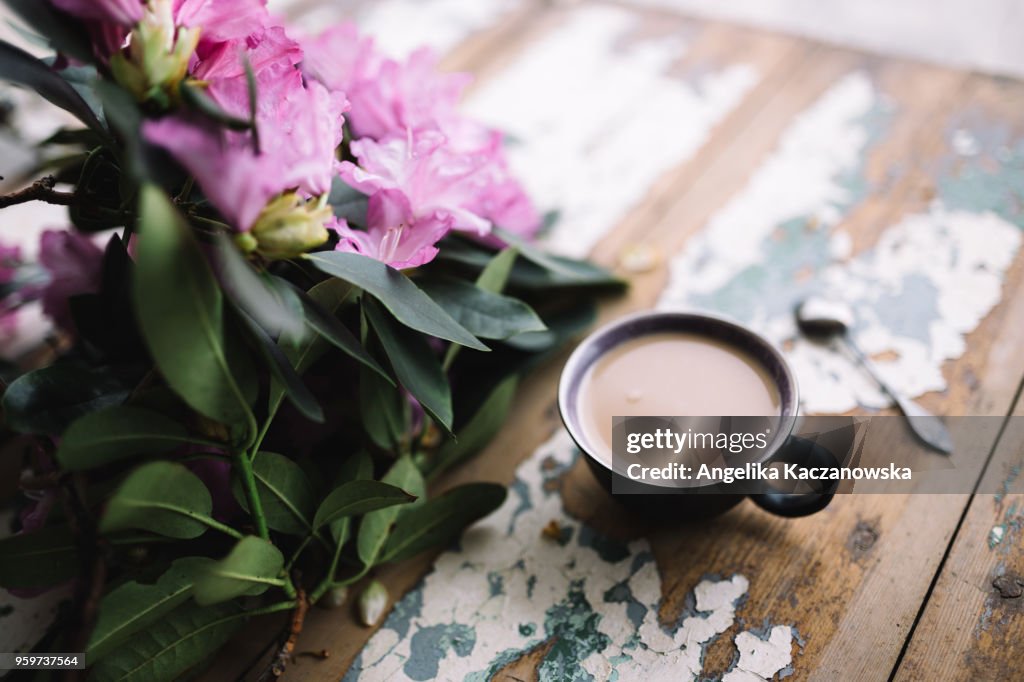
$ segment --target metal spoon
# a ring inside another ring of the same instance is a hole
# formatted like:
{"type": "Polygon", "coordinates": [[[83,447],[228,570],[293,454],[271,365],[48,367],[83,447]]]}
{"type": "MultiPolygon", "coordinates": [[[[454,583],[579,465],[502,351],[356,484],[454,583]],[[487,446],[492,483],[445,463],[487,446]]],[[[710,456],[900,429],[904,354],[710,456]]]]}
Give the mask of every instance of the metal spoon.
{"type": "Polygon", "coordinates": [[[953,444],[948,431],[940,418],[932,414],[914,401],[900,394],[883,379],[870,359],[856,346],[848,333],[854,322],[853,308],[844,302],[822,297],[811,296],[798,305],[795,312],[798,327],[807,336],[817,340],[844,343],[846,348],[868,372],[885,393],[889,395],[905,416],[912,431],[926,445],[944,454],[952,454],[953,444]]]}

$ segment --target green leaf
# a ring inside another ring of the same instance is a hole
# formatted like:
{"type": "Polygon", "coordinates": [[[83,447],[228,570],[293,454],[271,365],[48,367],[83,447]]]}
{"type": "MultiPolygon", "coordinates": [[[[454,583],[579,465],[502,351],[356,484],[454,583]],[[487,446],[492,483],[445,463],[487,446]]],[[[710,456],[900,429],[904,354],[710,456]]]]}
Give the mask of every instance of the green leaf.
{"type": "Polygon", "coordinates": [[[448,440],[439,448],[431,475],[435,476],[470,457],[486,446],[500,430],[511,407],[518,383],[518,375],[511,375],[498,384],[473,416],[457,434],[457,439],[448,440]]]}
{"type": "Polygon", "coordinates": [[[249,330],[263,356],[273,378],[272,387],[276,407],[281,403],[277,393],[282,390],[299,412],[312,422],[321,423],[325,420],[323,410],[316,398],[297,373],[284,351],[267,333],[260,325],[243,311],[239,310],[238,314],[249,330]]]}
{"type": "Polygon", "coordinates": [[[178,87],[184,103],[190,108],[198,112],[204,116],[232,130],[240,131],[250,129],[252,121],[237,117],[227,112],[214,100],[210,97],[202,87],[185,79],[178,87]]]}
{"type": "Polygon", "coordinates": [[[132,581],[120,585],[104,596],[100,604],[98,617],[85,652],[89,665],[93,665],[101,659],[122,646],[137,632],[155,622],[190,597],[196,576],[213,561],[204,557],[184,557],[176,560],[171,566],[155,583],[145,584],[132,581]]]}
{"type": "MultiPolygon", "coordinates": [[[[410,508],[391,507],[367,513],[361,521],[357,538],[357,551],[360,559],[367,568],[375,564],[393,526],[401,512],[410,508]]],[[[384,482],[402,489],[422,500],[426,493],[426,484],[421,473],[409,455],[401,456],[381,480],[384,482]]]]}
{"type": "Polygon", "coordinates": [[[371,298],[363,303],[369,322],[375,331],[399,381],[420,403],[427,413],[445,429],[450,432],[453,418],[451,394],[447,378],[425,337],[397,323],[371,298]]]}
{"type": "Polygon", "coordinates": [[[133,369],[85,366],[69,360],[59,360],[52,365],[23,375],[9,385],[3,397],[2,404],[7,425],[14,431],[55,435],[62,433],[72,422],[83,415],[122,403],[127,398],[141,374],[133,369]]]}
{"type": "Polygon", "coordinates": [[[530,306],[518,299],[491,292],[464,280],[446,277],[425,280],[420,283],[423,290],[467,329],[479,338],[496,339],[505,339],[521,333],[542,331],[547,328],[530,306]]]}
{"type": "Polygon", "coordinates": [[[505,340],[504,343],[519,350],[536,353],[553,350],[571,338],[579,334],[593,324],[597,315],[596,301],[592,298],[586,298],[564,305],[558,310],[551,312],[545,312],[543,316],[548,327],[546,331],[525,333],[505,340]]]}
{"type": "Polygon", "coordinates": [[[507,247],[494,256],[477,278],[476,285],[483,290],[495,293],[501,293],[505,287],[518,257],[518,250],[514,247],[507,247]]]}
{"type": "Polygon", "coordinates": [[[474,483],[457,487],[436,498],[426,501],[414,513],[400,516],[385,545],[380,562],[398,562],[413,556],[426,549],[447,544],[459,537],[466,527],[497,509],[503,502],[506,496],[506,487],[493,483],[474,483]]]}
{"type": "MultiPolygon", "coordinates": [[[[589,288],[620,290],[626,287],[627,283],[604,269],[591,263],[558,256],[542,254],[534,247],[528,247],[533,260],[525,257],[517,259],[509,274],[508,288],[542,292],[558,288],[572,289],[589,288]],[[541,260],[545,265],[536,264],[535,260],[541,260]]],[[[493,251],[458,237],[449,237],[441,244],[437,260],[455,263],[476,271],[482,270],[494,259],[493,251]]]]}
{"type": "Polygon", "coordinates": [[[0,587],[7,589],[28,589],[50,587],[69,580],[78,573],[80,561],[78,546],[75,537],[67,527],[42,528],[35,532],[15,535],[0,540],[0,587]]]}
{"type": "Polygon", "coordinates": [[[30,88],[54,105],[70,113],[106,139],[109,139],[109,135],[88,104],[68,82],[49,66],[27,52],[0,39],[0,78],[30,88]]]}
{"type": "Polygon", "coordinates": [[[71,17],[54,9],[50,3],[37,0],[4,0],[6,5],[14,11],[36,35],[45,40],[52,50],[72,57],[81,62],[90,62],[95,58],[87,31],[82,31],[82,24],[71,17]]]}
{"type": "Polygon", "coordinates": [[[236,305],[251,317],[272,337],[282,336],[297,343],[303,339],[305,332],[305,322],[301,303],[290,288],[278,286],[273,278],[259,274],[246,260],[227,234],[221,233],[215,237],[215,253],[219,278],[225,291],[236,305]]]}
{"type": "Polygon", "coordinates": [[[359,391],[359,405],[363,428],[374,444],[385,450],[396,449],[405,435],[406,424],[408,420],[409,404],[402,392],[395,387],[393,383],[388,383],[378,374],[360,366],[359,391]]]}
{"type": "Polygon", "coordinates": [[[355,288],[349,283],[336,278],[329,278],[310,289],[308,293],[299,295],[305,309],[307,322],[314,331],[343,352],[377,373],[390,384],[395,385],[386,372],[362,346],[353,334],[334,314],[355,288]]]}
{"type": "MultiPolygon", "coordinates": [[[[260,451],[253,461],[253,471],[261,504],[268,527],[277,531],[293,535],[305,535],[312,531],[311,520],[315,511],[315,492],[306,474],[296,462],[280,454],[260,451]]],[[[239,481],[233,483],[234,498],[248,512],[248,503],[239,481]]]]}
{"type": "Polygon", "coordinates": [[[182,425],[158,413],[136,407],[120,406],[85,415],[73,423],[63,435],[55,456],[65,469],[79,470],[97,467],[134,455],[143,454],[156,454],[168,451],[182,444],[203,441],[190,437],[182,425]]]}
{"type": "Polygon", "coordinates": [[[368,203],[368,197],[359,191],[351,187],[340,178],[336,176],[333,180],[328,199],[328,203],[332,208],[336,217],[346,220],[350,224],[365,226],[368,203]]]}
{"type": "Polygon", "coordinates": [[[178,679],[201,664],[225,644],[228,640],[245,622],[244,616],[236,602],[204,607],[192,601],[186,601],[145,629],[136,633],[91,669],[89,680],[97,682],[147,682],[178,679]]]}
{"type": "Polygon", "coordinates": [[[255,421],[243,390],[232,373],[226,350],[222,295],[201,251],[188,227],[160,189],[152,185],[145,185],[141,193],[139,222],[141,227],[134,287],[135,308],[143,335],[157,365],[172,388],[193,408],[208,417],[235,427],[241,442],[255,434],[255,421]]]}
{"type": "Polygon", "coordinates": [[[238,542],[224,559],[208,565],[196,579],[193,592],[196,602],[202,606],[220,603],[244,595],[260,595],[273,585],[278,586],[283,582],[278,576],[284,565],[284,558],[281,552],[269,541],[256,536],[246,536],[238,542]]]}
{"type": "Polygon", "coordinates": [[[313,523],[314,531],[342,517],[359,515],[379,509],[412,502],[417,498],[398,487],[383,482],[371,480],[358,480],[342,484],[329,494],[320,505],[316,512],[313,523]]]}
{"type": "Polygon", "coordinates": [[[381,301],[400,322],[416,330],[478,350],[489,350],[484,345],[427,296],[401,272],[374,259],[357,254],[338,252],[311,253],[306,256],[318,269],[330,275],[346,280],[361,288],[381,301]]]}
{"type": "Polygon", "coordinates": [[[200,479],[181,464],[163,461],[146,463],[134,470],[122,483],[109,501],[99,524],[99,530],[103,533],[127,529],[143,529],[166,536],[181,539],[192,539],[204,533],[211,520],[212,504],[210,493],[200,479]]]}
{"type": "Polygon", "coordinates": [[[75,191],[76,202],[71,205],[68,210],[71,222],[79,231],[93,233],[125,225],[129,218],[121,210],[122,203],[120,193],[119,181],[120,169],[115,165],[111,152],[104,147],[98,147],[89,153],[82,168],[75,191]]]}

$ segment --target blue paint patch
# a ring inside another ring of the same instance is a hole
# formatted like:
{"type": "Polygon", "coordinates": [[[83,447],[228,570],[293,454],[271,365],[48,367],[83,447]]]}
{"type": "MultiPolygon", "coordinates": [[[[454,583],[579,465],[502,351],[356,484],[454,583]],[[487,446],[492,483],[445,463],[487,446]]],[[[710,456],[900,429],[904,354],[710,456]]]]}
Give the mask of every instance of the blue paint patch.
{"type": "Polygon", "coordinates": [[[489,572],[487,576],[489,591],[489,595],[492,597],[500,596],[504,594],[504,576],[498,573],[493,572],[489,572]]]}
{"type": "Polygon", "coordinates": [[[515,525],[520,516],[533,508],[529,487],[527,483],[517,478],[509,485],[509,492],[519,501],[512,514],[506,531],[509,536],[514,535],[515,525]]]}
{"type": "Polygon", "coordinates": [[[605,561],[611,563],[617,563],[631,556],[628,546],[624,543],[610,538],[598,532],[586,525],[581,525],[577,537],[578,546],[591,548],[605,561]]]}
{"type": "Polygon", "coordinates": [[[462,624],[453,623],[421,627],[413,635],[410,641],[410,656],[402,669],[410,679],[420,682],[436,679],[441,662],[451,650],[458,656],[464,658],[471,654],[476,642],[476,634],[474,629],[462,624]]]}
{"type": "Polygon", "coordinates": [[[545,621],[545,631],[548,638],[555,640],[537,670],[540,679],[561,680],[568,682],[590,682],[594,678],[580,667],[583,661],[591,655],[603,651],[611,642],[610,638],[597,628],[602,616],[595,611],[585,597],[583,579],[571,582],[567,597],[547,610],[545,621]]]}
{"type": "Polygon", "coordinates": [[[938,193],[945,205],[951,208],[975,212],[992,211],[1007,221],[1024,228],[1024,140],[1006,121],[996,121],[976,107],[965,112],[959,113],[949,122],[945,133],[950,146],[955,148],[956,135],[968,135],[973,147],[970,155],[950,154],[940,162],[937,172],[938,193]]]}
{"type": "Polygon", "coordinates": [[[916,339],[927,345],[931,344],[931,335],[930,326],[933,321],[942,317],[938,308],[938,290],[932,281],[920,274],[912,274],[903,278],[899,292],[881,295],[874,307],[880,322],[890,331],[898,335],[916,339]]]}

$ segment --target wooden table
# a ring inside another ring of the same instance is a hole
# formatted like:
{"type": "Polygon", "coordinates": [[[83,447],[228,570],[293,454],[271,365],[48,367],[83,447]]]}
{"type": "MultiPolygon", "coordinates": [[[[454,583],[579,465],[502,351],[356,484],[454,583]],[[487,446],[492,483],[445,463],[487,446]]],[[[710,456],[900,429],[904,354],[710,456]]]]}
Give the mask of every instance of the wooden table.
{"type": "MultiPolygon", "coordinates": [[[[1019,477],[1024,429],[1024,401],[1018,401],[1024,369],[1024,252],[1024,84],[840,49],[789,37],[619,4],[492,0],[460,15],[442,2],[357,3],[353,11],[400,50],[422,36],[446,51],[445,66],[478,75],[466,107],[513,132],[515,160],[543,208],[562,208],[562,219],[547,243],[568,254],[587,255],[632,279],[630,293],[603,306],[602,320],[654,306],[697,305],[737,316],[779,340],[798,370],[806,411],[846,412],[884,406],[883,396],[854,366],[796,339],[787,312],[798,297],[818,288],[841,293],[856,303],[862,320],[857,336],[894,382],[939,414],[996,417],[978,460],[953,460],[979,483],[955,495],[843,495],[815,517],[787,521],[772,517],[748,503],[707,524],[652,527],[623,513],[596,485],[559,425],[554,390],[562,358],[540,369],[523,385],[506,428],[483,454],[442,483],[492,479],[512,485],[506,506],[467,532],[458,548],[379,572],[397,603],[380,628],[357,626],[350,609],[313,611],[300,648],[331,653],[325,661],[301,655],[286,673],[289,680],[496,679],[710,679],[1024,680],[1024,498],[1019,477]],[[559,540],[542,533],[554,521],[559,540]]],[[[316,24],[336,14],[322,2],[291,2],[287,11],[316,24]]],[[[210,675],[226,674],[248,649],[241,643],[210,675]]]]}

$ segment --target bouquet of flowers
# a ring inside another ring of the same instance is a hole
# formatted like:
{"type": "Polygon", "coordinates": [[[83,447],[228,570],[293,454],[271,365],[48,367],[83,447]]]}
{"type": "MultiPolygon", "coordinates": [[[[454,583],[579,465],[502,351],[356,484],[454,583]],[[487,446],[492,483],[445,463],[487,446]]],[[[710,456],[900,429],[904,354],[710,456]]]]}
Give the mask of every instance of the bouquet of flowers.
{"type": "Polygon", "coordinates": [[[0,42],[0,78],[34,91],[84,124],[61,129],[40,145],[52,150],[46,176],[0,199],[0,207],[37,200],[67,206],[70,229],[43,233],[37,262],[29,262],[11,245],[0,251],[0,326],[7,335],[30,306],[39,306],[52,323],[49,365],[3,367],[5,438],[21,438],[22,502],[16,533],[0,541],[0,586],[24,594],[68,584],[70,599],[38,651],[83,651],[96,679],[172,679],[193,672],[254,615],[292,610],[275,665],[284,666],[309,605],[341,603],[346,585],[361,584],[361,612],[368,623],[380,615],[380,586],[371,581],[374,568],[450,542],[469,524],[501,505],[506,490],[495,483],[470,483],[430,496],[427,484],[486,445],[503,423],[520,375],[592,321],[595,295],[622,284],[594,265],[546,254],[532,243],[545,223],[508,168],[502,133],[459,114],[456,104],[467,78],[439,72],[428,50],[395,62],[348,24],[309,37],[294,34],[255,0],[6,0],[24,24],[23,33],[56,53],[45,61],[0,42]]]}

